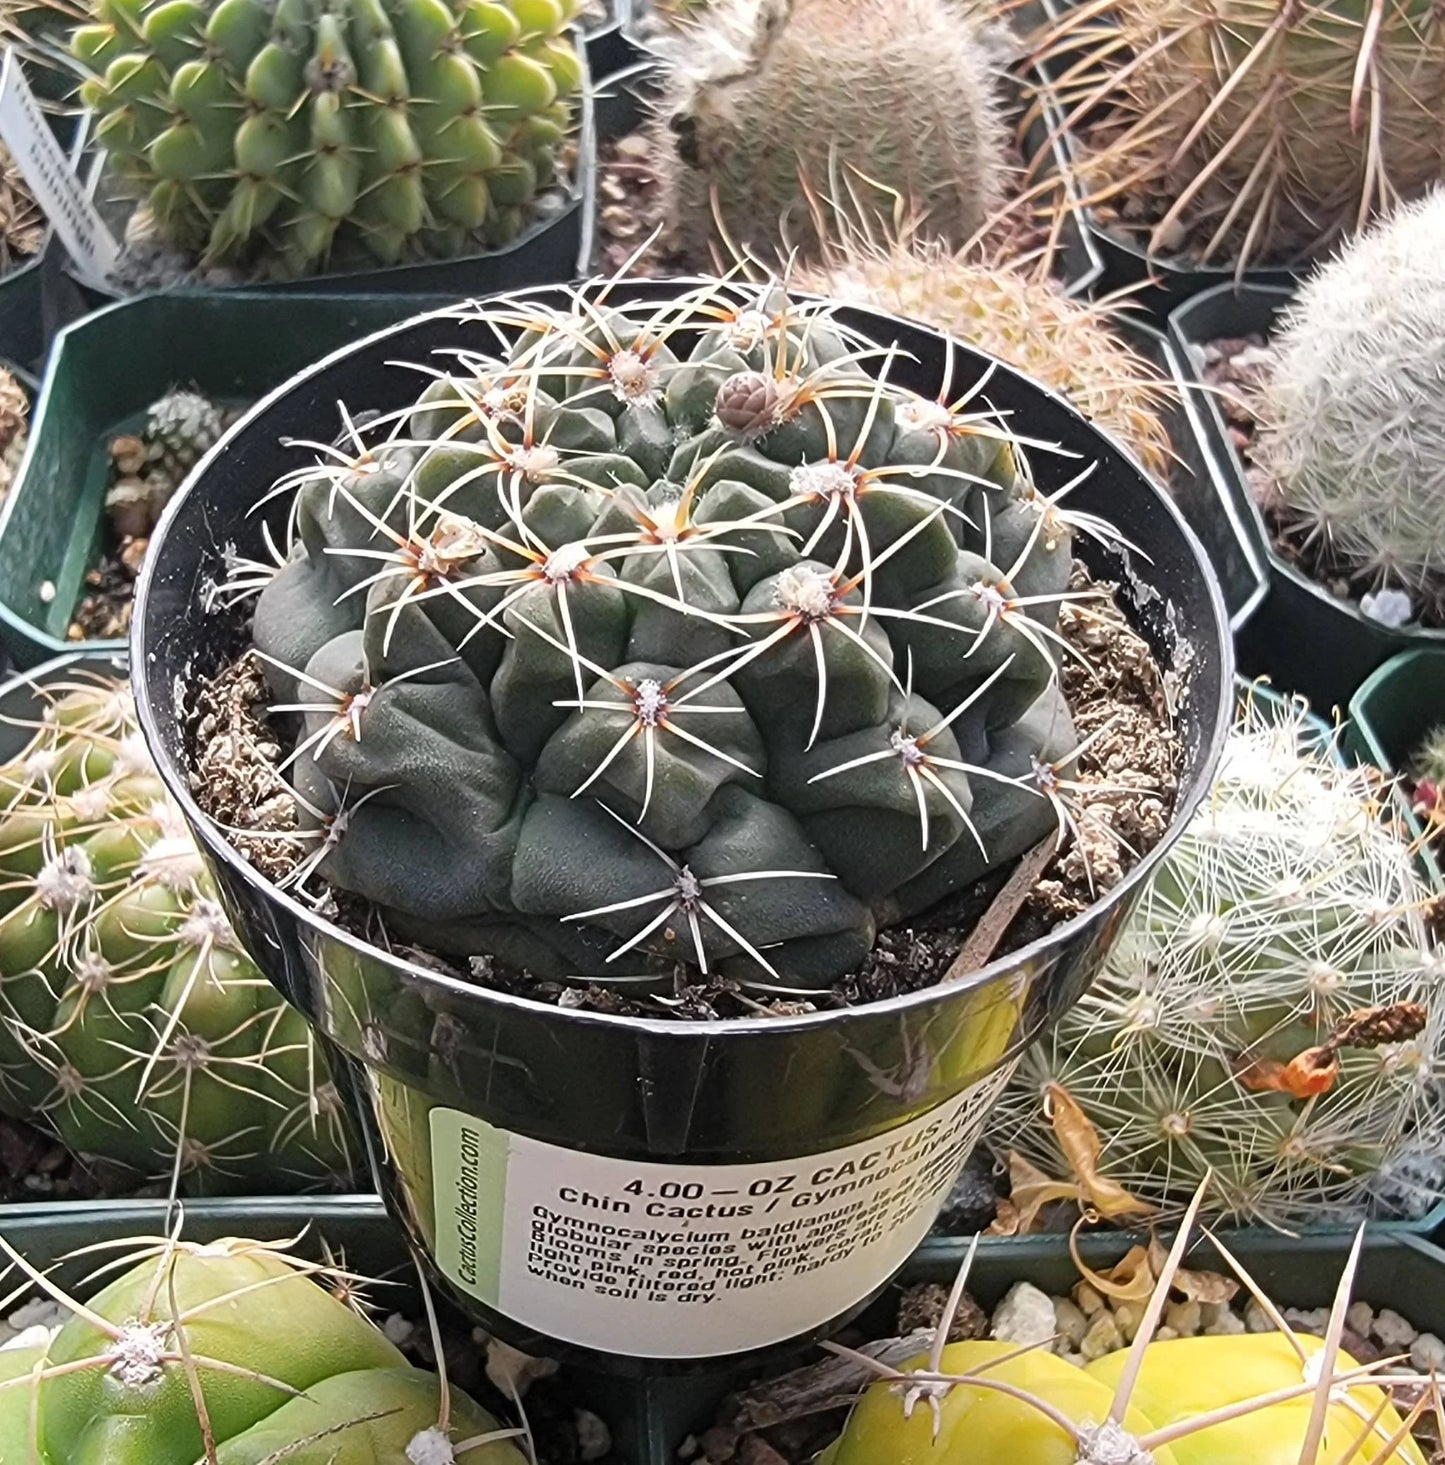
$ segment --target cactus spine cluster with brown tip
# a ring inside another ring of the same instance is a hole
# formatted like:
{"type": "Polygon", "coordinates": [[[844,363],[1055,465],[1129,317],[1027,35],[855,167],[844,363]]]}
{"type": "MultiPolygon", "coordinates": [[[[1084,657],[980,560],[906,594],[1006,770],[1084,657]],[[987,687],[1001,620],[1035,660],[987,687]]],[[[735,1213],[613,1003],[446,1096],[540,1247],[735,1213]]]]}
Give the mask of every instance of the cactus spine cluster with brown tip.
{"type": "Polygon", "coordinates": [[[712,8],[688,31],[686,43],[668,77],[655,133],[664,194],[662,210],[678,247],[696,263],[707,263],[713,244],[751,248],[770,261],[780,249],[815,244],[813,210],[820,198],[852,197],[871,212],[890,214],[898,196],[924,216],[930,233],[959,245],[978,233],[999,201],[1006,173],[1004,133],[986,26],[949,0],[735,0],[712,8]]]}
{"type": "Polygon", "coordinates": [[[1151,248],[1172,254],[1184,240],[1191,254],[1215,263],[1291,260],[1320,251],[1400,198],[1411,199],[1445,177],[1445,134],[1430,120],[1445,115],[1445,18],[1429,0],[1113,0],[1105,5],[1069,6],[1038,41],[1038,53],[1054,67],[1065,108],[1092,128],[1081,160],[1087,192],[1124,208],[1142,196],[1159,200],[1158,216],[1139,219],[1151,248]]]}

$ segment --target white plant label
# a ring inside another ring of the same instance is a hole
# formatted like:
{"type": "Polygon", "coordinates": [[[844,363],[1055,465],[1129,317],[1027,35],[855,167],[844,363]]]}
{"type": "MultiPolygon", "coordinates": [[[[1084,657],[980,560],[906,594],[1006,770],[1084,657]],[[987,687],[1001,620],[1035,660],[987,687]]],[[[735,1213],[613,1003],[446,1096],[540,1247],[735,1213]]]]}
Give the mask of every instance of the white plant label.
{"type": "Polygon", "coordinates": [[[896,1271],[926,1235],[982,1128],[984,1119],[1011,1071],[1008,1065],[946,1103],[884,1135],[837,1150],[770,1163],[729,1165],[641,1163],[571,1150],[505,1131],[452,1108],[431,1110],[438,1266],[453,1283],[503,1315],[553,1338],[594,1349],[644,1358],[701,1358],[769,1346],[821,1326],[858,1303],[896,1271]]]}
{"type": "Polygon", "coordinates": [[[119,254],[119,247],[52,132],[31,91],[16,53],[7,49],[0,72],[0,134],[35,199],[73,261],[91,273],[103,277],[111,273],[119,254]]]}

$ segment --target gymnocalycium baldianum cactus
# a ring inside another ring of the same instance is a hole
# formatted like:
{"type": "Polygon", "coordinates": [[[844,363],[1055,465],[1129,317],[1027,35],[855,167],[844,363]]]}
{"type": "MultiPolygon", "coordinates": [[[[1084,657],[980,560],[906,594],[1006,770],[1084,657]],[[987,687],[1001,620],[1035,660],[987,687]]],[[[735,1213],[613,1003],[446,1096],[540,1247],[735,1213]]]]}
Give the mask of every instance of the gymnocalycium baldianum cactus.
{"type": "Polygon", "coordinates": [[[71,49],[89,73],[80,97],[97,115],[95,135],[131,186],[141,191],[160,240],[211,265],[233,264],[286,275],[422,256],[447,256],[508,242],[524,228],[527,206],[554,177],[582,72],[565,32],[573,0],[95,0],[94,22],[76,29],[71,49]]]}
{"type": "Polygon", "coordinates": [[[1274,340],[1275,360],[1266,383],[1258,456],[1268,475],[1269,505],[1289,516],[1297,538],[1318,541],[1365,586],[1403,588],[1418,609],[1422,595],[1438,599],[1440,578],[1445,575],[1445,264],[1439,245],[1445,234],[1444,186],[1414,204],[1407,204],[1354,240],[1310,277],[1286,313],[1274,340]]]}
{"type": "Polygon", "coordinates": [[[306,1022],[278,996],[237,942],[178,811],[171,805],[144,749],[127,686],[111,678],[80,675],[48,684],[51,701],[26,750],[0,768],[0,1111],[48,1123],[69,1147],[198,1193],[317,1186],[346,1175],[346,1137],[339,1101],[306,1022]]]}
{"type": "Polygon", "coordinates": [[[0,1357],[0,1458],[15,1465],[306,1465],[525,1465],[515,1442],[526,1430],[505,1427],[447,1381],[415,1367],[353,1303],[365,1278],[288,1254],[284,1245],[227,1237],[204,1245],[168,1238],[113,1242],[102,1249],[121,1253],[92,1266],[85,1290],[105,1282],[83,1301],[67,1293],[0,1237],[9,1266],[71,1313],[49,1340],[0,1357]]]}
{"type": "Polygon", "coordinates": [[[1067,1129],[1055,1125],[1061,1113],[1081,1112],[1100,1138],[1098,1174],[1150,1207],[1177,1214],[1209,1173],[1209,1209],[1235,1222],[1285,1228],[1331,1219],[1356,1219],[1397,1190],[1390,1174],[1439,1140],[1438,1080],[1445,1058],[1445,1014],[1438,1003],[1445,953],[1433,947],[1423,919],[1428,899],[1406,841],[1382,822],[1370,773],[1338,763],[1330,747],[1306,746],[1298,717],[1273,720],[1250,705],[1231,734],[1210,796],[1153,877],[1102,973],[1049,1038],[1032,1048],[990,1120],[987,1142],[1000,1155],[1014,1152],[1054,1177],[1069,1173],[1067,1129]]]}
{"type": "Polygon", "coordinates": [[[291,883],[304,889],[315,874],[374,903],[408,939],[455,954],[488,953],[539,974],[670,978],[677,963],[784,990],[825,986],[864,959],[878,929],[916,914],[1070,824],[1076,737],[1060,686],[1060,606],[1101,592],[1069,590],[1076,527],[1108,536],[1109,527],[1059,501],[1094,465],[1050,497],[1035,489],[1027,456],[1048,446],[1014,439],[974,386],[927,400],[893,381],[898,349],[871,348],[837,324],[829,301],[793,302],[771,281],[747,291],[708,281],[676,286],[670,298],[613,306],[611,283],[582,287],[566,310],[522,299],[474,308],[477,339],[503,351],[421,364],[438,375],[413,408],[344,434],[322,460],[288,473],[273,493],[291,496],[295,545],[279,572],[236,571],[238,588],[264,581],[253,623],[279,712],[304,720],[285,765],[306,822],[291,883]]]}

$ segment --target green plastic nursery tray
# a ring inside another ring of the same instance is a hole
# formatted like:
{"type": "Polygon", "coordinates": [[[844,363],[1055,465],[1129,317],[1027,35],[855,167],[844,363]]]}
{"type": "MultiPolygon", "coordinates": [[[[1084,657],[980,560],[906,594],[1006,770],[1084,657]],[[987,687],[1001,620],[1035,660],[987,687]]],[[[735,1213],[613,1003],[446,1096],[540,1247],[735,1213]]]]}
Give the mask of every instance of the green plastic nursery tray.
{"type": "MultiPolygon", "coordinates": [[[[37,253],[24,264],[0,276],[0,357],[35,371],[42,364],[49,339],[62,321],[74,314],[80,302],[64,273],[64,251],[51,229],[47,229],[37,253]]],[[[57,139],[77,160],[80,156],[83,130],[77,117],[52,115],[50,122],[57,139]]]]}
{"type": "MultiPolygon", "coordinates": [[[[1346,727],[1346,747],[1352,754],[1392,775],[1404,772],[1416,748],[1430,731],[1445,722],[1445,646],[1418,649],[1400,654],[1382,665],[1363,683],[1350,701],[1350,719],[1346,727]]],[[[1395,789],[1395,800],[1401,816],[1414,838],[1422,838],[1423,827],[1401,789],[1395,789]]],[[[1419,864],[1424,874],[1436,889],[1445,888],[1441,865],[1429,851],[1422,850],[1419,864]]]]}
{"type": "Polygon", "coordinates": [[[454,303],[454,295],[284,295],[244,292],[179,292],[143,296],[102,309],[60,331],[32,416],[27,451],[0,514],[0,638],[22,669],[66,651],[111,649],[122,643],[69,641],[65,635],[89,569],[104,541],[109,438],[139,426],[150,403],[174,386],[194,386],[223,403],[251,402],[331,350],[409,316],[454,303]]]}
{"type": "MultiPolygon", "coordinates": [[[[419,1313],[415,1275],[399,1233],[374,1197],[344,1196],[310,1200],[242,1199],[197,1202],[184,1207],[181,1236],[201,1243],[228,1236],[291,1242],[300,1253],[320,1260],[329,1254],[352,1270],[384,1281],[370,1293],[380,1312],[419,1313]]],[[[690,1376],[628,1383],[564,1368],[557,1381],[569,1405],[595,1410],[612,1430],[614,1450],[604,1465],[675,1465],[684,1440],[707,1427],[725,1393],[748,1382],[748,1374],[722,1368],[690,1376]]],[[[62,1261],[75,1250],[131,1237],[163,1237],[172,1225],[164,1202],[118,1202],[0,1207],[0,1235],[61,1286],[85,1294],[85,1278],[114,1253],[62,1261]]],[[[1422,1330],[1445,1334],[1445,1254],[1421,1238],[1372,1232],[1366,1238],[1354,1295],[1377,1308],[1392,1307],[1422,1330]]],[[[1312,1308],[1329,1304],[1350,1244],[1346,1237],[1292,1239],[1245,1234],[1230,1238],[1230,1249],[1277,1301],[1286,1306],[1312,1308]]],[[[970,1291],[986,1307],[994,1306],[1013,1283],[1026,1280],[1048,1292],[1065,1293],[1078,1278],[1062,1238],[1033,1238],[1019,1243],[981,1242],[971,1275],[970,1291]]],[[[895,1284],[858,1324],[880,1336],[892,1330],[898,1287],[923,1282],[949,1284],[957,1272],[956,1258],[921,1254],[909,1262],[895,1284]]],[[[1127,1236],[1084,1237],[1080,1252],[1090,1267],[1106,1267],[1121,1258],[1129,1244],[1127,1236]]],[[[1212,1247],[1203,1238],[1189,1253],[1194,1266],[1220,1265],[1212,1247]]],[[[790,1363],[807,1363],[820,1355],[811,1349],[790,1363]]]]}

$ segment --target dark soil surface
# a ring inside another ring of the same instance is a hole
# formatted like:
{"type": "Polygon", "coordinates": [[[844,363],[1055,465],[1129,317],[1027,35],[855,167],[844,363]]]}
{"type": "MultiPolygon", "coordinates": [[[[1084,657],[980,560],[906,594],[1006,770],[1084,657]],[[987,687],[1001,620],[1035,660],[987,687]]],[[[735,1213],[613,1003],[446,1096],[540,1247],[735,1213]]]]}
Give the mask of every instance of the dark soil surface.
{"type": "MultiPolygon", "coordinates": [[[[1371,588],[1352,577],[1350,568],[1333,556],[1326,540],[1309,537],[1299,517],[1283,504],[1272,476],[1255,460],[1254,446],[1260,430],[1260,402],[1274,357],[1269,344],[1261,335],[1213,340],[1195,349],[1203,381],[1214,390],[1230,439],[1243,464],[1246,480],[1271,532],[1276,552],[1339,599],[1359,603],[1360,596],[1371,588]]],[[[1445,629],[1445,577],[1436,576],[1423,596],[1411,596],[1422,626],[1445,629]]]]}
{"type": "MultiPolygon", "coordinates": [[[[1066,658],[1062,679],[1081,741],[1099,733],[1080,757],[1076,779],[1061,788],[1070,826],[1064,844],[1023,898],[1004,906],[1008,869],[994,874],[913,923],[884,930],[864,965],[813,999],[756,998],[730,981],[678,967],[672,994],[630,995],[601,985],[567,984],[505,968],[488,956],[473,957],[468,971],[389,937],[375,912],[349,897],[326,894],[320,910],[359,934],[430,967],[547,1003],[620,1015],[705,1019],[767,1015],[783,1016],[883,999],[934,984],[944,977],[986,912],[999,926],[996,954],[1019,948],[1081,912],[1119,881],[1166,830],[1176,794],[1181,747],[1160,668],[1117,606],[1114,586],[1102,585],[1099,597],[1064,604],[1059,629],[1084,659],[1066,658]]],[[[296,837],[296,807],[277,769],[289,740],[287,729],[271,725],[259,660],[243,651],[199,689],[192,713],[193,791],[210,816],[230,831],[238,850],[271,880],[283,879],[315,844],[296,837]]],[[[1082,592],[1092,588],[1079,568],[1073,588],[1082,592]]],[[[965,969],[973,970],[991,955],[987,951],[965,969]]]]}

